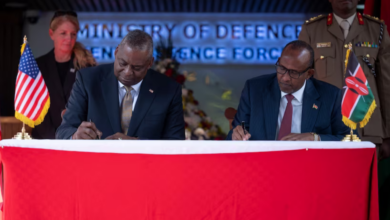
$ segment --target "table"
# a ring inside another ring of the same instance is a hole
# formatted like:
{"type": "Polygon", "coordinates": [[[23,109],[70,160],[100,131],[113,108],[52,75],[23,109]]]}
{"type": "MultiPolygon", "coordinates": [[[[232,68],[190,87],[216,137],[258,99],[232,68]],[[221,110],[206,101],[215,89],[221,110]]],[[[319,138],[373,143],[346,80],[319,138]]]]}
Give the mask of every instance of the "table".
{"type": "Polygon", "coordinates": [[[377,164],[374,144],[368,142],[354,143],[332,142],[299,142],[255,141],[239,142],[217,141],[122,141],[95,140],[91,141],[73,140],[4,140],[0,142],[2,160],[4,171],[4,219],[20,220],[25,219],[76,219],[80,220],[99,219],[116,219],[201,220],[282,219],[296,220],[313,219],[331,219],[378,220],[378,197],[377,164]]]}

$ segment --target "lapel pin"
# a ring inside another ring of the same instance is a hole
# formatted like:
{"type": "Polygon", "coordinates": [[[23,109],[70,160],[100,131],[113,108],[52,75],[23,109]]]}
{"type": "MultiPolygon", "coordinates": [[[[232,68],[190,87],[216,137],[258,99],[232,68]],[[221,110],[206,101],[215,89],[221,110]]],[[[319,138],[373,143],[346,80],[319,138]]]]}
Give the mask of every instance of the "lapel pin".
{"type": "Polygon", "coordinates": [[[71,67],[70,72],[74,73],[76,71],[74,70],[76,69],[72,68],[71,67]]]}
{"type": "Polygon", "coordinates": [[[317,109],[318,109],[318,106],[315,104],[313,104],[312,108],[317,109]]]}
{"type": "Polygon", "coordinates": [[[149,89],[149,92],[151,93],[155,92],[151,89],[149,89]]]}

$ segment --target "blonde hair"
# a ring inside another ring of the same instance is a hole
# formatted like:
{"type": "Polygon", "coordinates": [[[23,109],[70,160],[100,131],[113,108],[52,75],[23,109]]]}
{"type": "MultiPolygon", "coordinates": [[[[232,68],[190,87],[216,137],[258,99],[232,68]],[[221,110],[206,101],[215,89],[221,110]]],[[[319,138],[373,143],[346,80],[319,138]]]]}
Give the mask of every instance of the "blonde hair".
{"type": "MultiPolygon", "coordinates": [[[[85,48],[80,42],[76,42],[73,48],[73,52],[75,56],[73,60],[74,67],[78,70],[79,69],[86,67],[92,66],[96,66],[97,65],[96,61],[89,50],[85,49],[85,48]]],[[[67,15],[63,15],[61,16],[55,17],[50,24],[50,30],[55,31],[59,26],[65,22],[70,22],[76,27],[77,33],[80,29],[80,28],[78,20],[75,16],[67,15]]]]}

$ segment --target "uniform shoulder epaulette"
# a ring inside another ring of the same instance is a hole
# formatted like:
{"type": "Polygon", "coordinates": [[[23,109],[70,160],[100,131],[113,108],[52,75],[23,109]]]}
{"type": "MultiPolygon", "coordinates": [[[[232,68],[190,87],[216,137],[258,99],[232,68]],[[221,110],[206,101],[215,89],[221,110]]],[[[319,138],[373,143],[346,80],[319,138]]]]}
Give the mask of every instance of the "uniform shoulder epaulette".
{"type": "Polygon", "coordinates": [[[322,20],[320,19],[326,18],[326,16],[321,14],[315,17],[313,17],[308,20],[307,19],[305,23],[307,24],[311,23],[315,21],[322,20]]]}
{"type": "Polygon", "coordinates": [[[384,23],[384,21],[376,17],[366,14],[362,14],[363,17],[376,22],[380,23],[384,23]]]}

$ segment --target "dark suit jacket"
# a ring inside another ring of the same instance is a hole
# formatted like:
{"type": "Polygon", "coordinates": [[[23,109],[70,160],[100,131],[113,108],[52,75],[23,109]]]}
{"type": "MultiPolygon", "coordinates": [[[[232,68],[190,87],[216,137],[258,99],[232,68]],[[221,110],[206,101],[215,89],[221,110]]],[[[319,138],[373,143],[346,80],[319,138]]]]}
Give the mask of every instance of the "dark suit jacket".
{"type": "Polygon", "coordinates": [[[61,122],[61,111],[65,109],[65,106],[69,98],[76,75],[75,71],[71,71],[74,67],[72,61],[69,67],[69,71],[67,74],[64,85],[63,87],[58,72],[53,49],[48,53],[36,59],[36,61],[41,72],[48,90],[50,97],[50,107],[46,116],[45,117],[43,122],[32,130],[32,137],[35,139],[55,139],[55,133],[56,129],[60,126],[61,122]]]}
{"type": "MultiPolygon", "coordinates": [[[[118,132],[122,132],[120,122],[121,112],[119,104],[118,85],[118,81],[114,74],[114,69],[113,64],[100,65],[100,66],[82,69],[77,74],[75,83],[64,114],[62,123],[56,133],[56,139],[69,139],[76,131],[80,124],[84,121],[92,120],[98,129],[103,133],[102,138],[105,138],[118,132]]],[[[181,85],[164,75],[150,69],[143,80],[135,108],[132,115],[127,135],[144,139],[170,139],[185,140],[182,98],[182,90],[181,85]]]]}
{"type": "MultiPolygon", "coordinates": [[[[241,124],[241,121],[245,121],[247,129],[251,135],[251,140],[275,140],[280,102],[281,98],[281,91],[278,84],[276,73],[253,78],[247,81],[242,93],[237,113],[233,122],[233,128],[241,124]]],[[[342,123],[341,104],[341,91],[336,87],[324,82],[312,78],[306,81],[306,86],[304,92],[302,110],[301,133],[314,132],[320,135],[321,141],[340,141],[345,135],[350,133],[350,129],[342,123]],[[313,108],[313,104],[317,105],[318,109],[313,108]]],[[[232,139],[232,129],[228,135],[227,139],[232,139]]]]}

